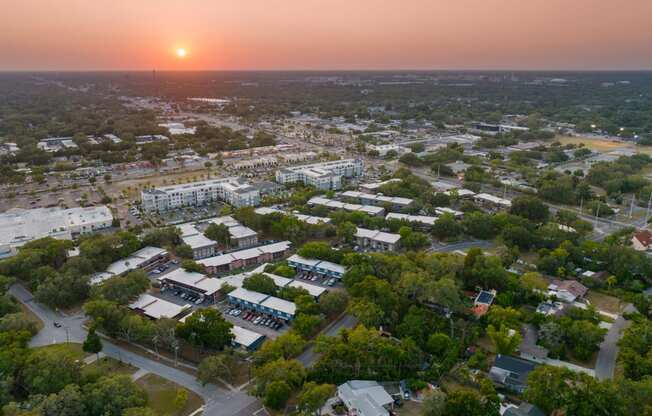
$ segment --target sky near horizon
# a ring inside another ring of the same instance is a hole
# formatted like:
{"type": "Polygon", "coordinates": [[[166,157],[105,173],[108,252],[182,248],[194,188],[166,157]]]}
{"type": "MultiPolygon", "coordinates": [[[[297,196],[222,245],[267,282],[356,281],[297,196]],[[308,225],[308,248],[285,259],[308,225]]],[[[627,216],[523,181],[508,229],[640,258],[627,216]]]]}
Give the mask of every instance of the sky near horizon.
{"type": "Polygon", "coordinates": [[[386,69],[568,69],[572,70],[611,69],[652,69],[652,0],[236,0],[1,0],[0,6],[0,70],[185,70],[386,69]],[[181,60],[174,52],[184,47],[188,55],[181,60]]]}

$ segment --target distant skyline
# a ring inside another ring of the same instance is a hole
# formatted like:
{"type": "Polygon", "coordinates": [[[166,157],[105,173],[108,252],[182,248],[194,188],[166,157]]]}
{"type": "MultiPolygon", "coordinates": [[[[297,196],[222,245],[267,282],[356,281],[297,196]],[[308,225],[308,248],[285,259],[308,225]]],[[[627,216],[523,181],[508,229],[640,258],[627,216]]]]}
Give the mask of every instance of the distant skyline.
{"type": "Polygon", "coordinates": [[[0,70],[394,70],[454,70],[652,70],[652,29],[649,24],[652,8],[651,0],[345,0],[3,0],[0,16],[0,70]]]}

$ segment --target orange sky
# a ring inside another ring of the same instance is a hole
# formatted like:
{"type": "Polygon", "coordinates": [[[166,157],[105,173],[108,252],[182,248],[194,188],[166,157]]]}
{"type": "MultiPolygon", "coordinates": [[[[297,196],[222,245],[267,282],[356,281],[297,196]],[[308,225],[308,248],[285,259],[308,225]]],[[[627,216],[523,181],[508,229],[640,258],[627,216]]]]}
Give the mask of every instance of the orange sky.
{"type": "Polygon", "coordinates": [[[652,69],[652,0],[270,0],[0,0],[0,70],[111,69],[481,69],[652,69]],[[190,55],[183,61],[173,54],[176,47],[185,47],[190,55]]]}

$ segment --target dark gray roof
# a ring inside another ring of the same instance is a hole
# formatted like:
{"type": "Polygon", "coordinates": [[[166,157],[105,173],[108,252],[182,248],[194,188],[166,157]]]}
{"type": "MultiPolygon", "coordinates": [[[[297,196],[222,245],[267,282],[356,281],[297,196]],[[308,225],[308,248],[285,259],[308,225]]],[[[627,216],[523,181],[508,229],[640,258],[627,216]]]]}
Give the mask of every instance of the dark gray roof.
{"type": "Polygon", "coordinates": [[[523,403],[516,408],[512,407],[508,408],[503,414],[503,416],[545,416],[544,412],[534,405],[527,403],[523,403]]]}

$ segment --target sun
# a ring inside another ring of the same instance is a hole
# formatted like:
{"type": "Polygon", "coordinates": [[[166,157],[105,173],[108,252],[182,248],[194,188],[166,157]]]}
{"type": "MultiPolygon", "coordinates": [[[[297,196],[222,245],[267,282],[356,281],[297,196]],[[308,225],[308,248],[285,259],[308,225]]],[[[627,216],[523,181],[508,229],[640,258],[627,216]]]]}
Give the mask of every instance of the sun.
{"type": "Polygon", "coordinates": [[[176,50],[176,54],[178,58],[185,58],[187,55],[187,50],[184,48],[177,48],[176,50]]]}

